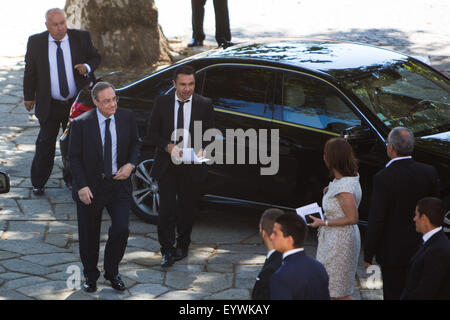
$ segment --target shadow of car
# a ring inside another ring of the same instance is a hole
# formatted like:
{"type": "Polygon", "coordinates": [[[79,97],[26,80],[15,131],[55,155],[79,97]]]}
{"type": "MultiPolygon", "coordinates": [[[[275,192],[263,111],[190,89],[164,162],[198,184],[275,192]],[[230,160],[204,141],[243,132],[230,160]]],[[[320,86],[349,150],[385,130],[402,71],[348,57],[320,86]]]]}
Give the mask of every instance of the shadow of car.
{"type": "Polygon", "coordinates": [[[359,209],[361,226],[367,222],[373,175],[388,163],[385,143],[389,131],[395,126],[404,126],[412,130],[416,138],[414,159],[435,166],[441,179],[441,197],[450,208],[450,169],[448,165],[450,158],[450,79],[419,60],[397,52],[373,46],[353,43],[303,39],[273,40],[243,44],[223,49],[216,49],[188,58],[117,90],[121,108],[129,108],[135,112],[142,141],[141,161],[132,177],[133,185],[133,212],[147,222],[157,223],[159,206],[158,185],[149,175],[156,149],[145,139],[155,96],[173,93],[172,75],[175,68],[187,63],[196,69],[196,92],[213,100],[216,126],[220,133],[214,138],[224,144],[220,150],[215,150],[214,158],[222,158],[224,163],[215,163],[209,166],[208,182],[203,187],[202,205],[243,206],[263,209],[271,206],[289,210],[311,203],[321,201],[323,188],[330,182],[329,173],[323,161],[323,147],[328,138],[344,135],[351,144],[359,161],[360,182],[363,190],[363,198],[359,209]],[[255,140],[267,149],[265,154],[256,152],[257,162],[249,161],[255,153],[255,140]],[[242,130],[246,139],[228,138],[227,132],[242,130]],[[238,149],[245,155],[243,164],[237,158],[238,149]],[[273,170],[274,174],[262,175],[263,170],[273,170]]]}

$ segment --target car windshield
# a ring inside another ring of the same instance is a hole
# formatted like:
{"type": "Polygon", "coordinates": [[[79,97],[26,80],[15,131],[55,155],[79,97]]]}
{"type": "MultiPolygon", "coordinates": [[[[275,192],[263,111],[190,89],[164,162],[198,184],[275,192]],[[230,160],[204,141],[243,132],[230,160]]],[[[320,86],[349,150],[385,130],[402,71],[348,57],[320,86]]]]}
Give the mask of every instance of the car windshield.
{"type": "Polygon", "coordinates": [[[448,131],[450,123],[450,81],[433,70],[413,61],[407,61],[397,61],[391,64],[366,67],[364,70],[353,70],[352,75],[346,79],[344,85],[363,101],[369,108],[387,127],[392,128],[398,126],[405,126],[414,132],[415,136],[422,136],[427,134],[448,131]]]}

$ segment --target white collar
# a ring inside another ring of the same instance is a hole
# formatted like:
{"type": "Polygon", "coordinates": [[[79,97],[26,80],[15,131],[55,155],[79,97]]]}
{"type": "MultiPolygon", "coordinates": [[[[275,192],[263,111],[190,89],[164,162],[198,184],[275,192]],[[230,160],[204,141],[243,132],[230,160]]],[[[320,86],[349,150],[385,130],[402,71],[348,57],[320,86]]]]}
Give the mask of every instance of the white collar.
{"type": "Polygon", "coordinates": [[[287,251],[283,253],[283,260],[288,256],[299,252],[304,251],[304,248],[297,248],[295,249],[294,249],[287,251]]]}
{"type": "Polygon", "coordinates": [[[115,121],[115,118],[113,114],[111,117],[107,118],[100,113],[98,109],[99,108],[96,108],[96,112],[97,112],[98,119],[100,123],[106,121],[108,119],[112,119],[110,120],[115,121]]]}
{"type": "MultiPolygon", "coordinates": [[[[176,91],[174,95],[175,97],[175,104],[177,101],[181,101],[178,97],[176,91]]],[[[193,96],[192,94],[189,98],[184,101],[186,104],[186,101],[191,102],[192,102],[192,98],[193,96]]]]}
{"type": "Polygon", "coordinates": [[[430,238],[441,230],[442,230],[442,227],[437,227],[439,228],[436,228],[423,235],[423,239],[424,243],[428,241],[430,238]]]}
{"type": "MultiPolygon", "coordinates": [[[[49,39],[48,37],[49,42],[53,42],[58,41],[56,40],[52,37],[50,33],[49,34],[49,39]]],[[[66,32],[66,35],[60,40],[61,42],[69,40],[68,39],[68,35],[66,32]]]]}
{"type": "Polygon", "coordinates": [[[412,156],[405,156],[403,157],[397,157],[391,160],[386,164],[386,168],[390,166],[393,162],[400,160],[408,159],[412,159],[412,156]]]}
{"type": "Polygon", "coordinates": [[[277,250],[273,249],[271,250],[267,253],[266,258],[269,259],[272,254],[277,250]]]}

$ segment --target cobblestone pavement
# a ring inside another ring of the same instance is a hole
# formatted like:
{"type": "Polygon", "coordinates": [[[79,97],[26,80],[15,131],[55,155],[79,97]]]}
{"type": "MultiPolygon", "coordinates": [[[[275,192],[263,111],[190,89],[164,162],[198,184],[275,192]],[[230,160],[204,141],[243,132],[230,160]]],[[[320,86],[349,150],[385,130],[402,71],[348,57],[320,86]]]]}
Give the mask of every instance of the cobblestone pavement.
{"type": "MultiPolygon", "coordinates": [[[[12,23],[13,18],[4,15],[0,27],[11,37],[10,46],[0,50],[0,170],[8,171],[12,180],[11,193],[0,196],[0,299],[239,299],[249,299],[255,276],[265,259],[265,249],[258,237],[257,227],[258,215],[235,212],[204,211],[198,217],[193,233],[193,244],[188,258],[177,263],[167,271],[159,267],[160,257],[155,226],[143,223],[131,215],[129,244],[119,269],[128,288],[123,294],[117,293],[101,278],[98,293],[88,294],[78,289],[70,289],[66,284],[73,266],[81,266],[78,251],[78,238],[75,206],[61,179],[61,160],[56,156],[55,166],[44,197],[36,197],[31,193],[30,168],[39,126],[36,118],[23,107],[22,81],[24,64],[23,57],[27,36],[42,30],[44,25],[40,20],[48,7],[65,5],[63,0],[44,0],[37,2],[27,2],[27,9],[24,13],[27,26],[12,23]],[[36,16],[37,6],[43,14],[36,16]]],[[[283,0],[283,7],[276,0],[229,0],[233,41],[239,42],[259,37],[312,37],[363,42],[383,46],[403,52],[430,57],[431,65],[441,71],[450,73],[450,20],[446,18],[450,2],[437,0],[381,1],[369,4],[347,0],[339,1],[283,0]]],[[[207,2],[205,25],[207,36],[204,48],[193,50],[183,49],[190,38],[190,6],[178,0],[156,0],[160,15],[160,22],[173,47],[183,56],[214,47],[214,17],[211,0],[207,2]],[[172,24],[173,18],[180,23],[172,24]]],[[[382,298],[379,282],[370,280],[360,262],[356,279],[354,295],[356,299],[377,300],[382,298]]],[[[102,241],[99,267],[101,268],[109,221],[105,212],[102,228],[102,241]]],[[[310,236],[305,249],[310,255],[315,256],[316,240],[310,236]]],[[[24,0],[18,0],[10,4],[12,9],[23,4],[24,0]]]]}

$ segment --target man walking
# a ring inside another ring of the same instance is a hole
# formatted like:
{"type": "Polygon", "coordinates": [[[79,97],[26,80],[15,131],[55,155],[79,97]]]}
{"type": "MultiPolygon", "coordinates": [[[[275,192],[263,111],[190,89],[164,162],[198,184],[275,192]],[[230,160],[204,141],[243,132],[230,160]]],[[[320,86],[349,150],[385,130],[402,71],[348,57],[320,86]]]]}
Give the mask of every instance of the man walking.
{"type": "Polygon", "coordinates": [[[96,282],[100,275],[97,265],[99,254],[100,233],[102,210],[106,208],[111,218],[111,224],[105,249],[104,261],[105,279],[110,281],[114,289],[122,291],[126,288],[120,277],[118,267],[126,248],[129,231],[129,215],[131,208],[131,198],[132,188],[130,176],[138,162],[139,152],[137,125],[133,112],[127,109],[121,109],[117,107],[117,99],[114,87],[106,82],[98,82],[92,90],[92,99],[97,108],[91,110],[74,119],[71,126],[69,149],[70,168],[73,176],[73,183],[72,196],[77,205],[77,210],[80,254],[84,270],[84,274],[86,281],[83,287],[86,292],[96,292],[96,282]]]}
{"type": "MultiPolygon", "coordinates": [[[[28,41],[25,59],[25,66],[23,86],[25,107],[29,112],[35,107],[35,114],[39,121],[40,131],[36,141],[36,149],[31,169],[31,180],[33,187],[33,194],[38,195],[43,195],[45,186],[51,174],[54,162],[56,139],[61,126],[65,130],[67,123],[71,105],[79,90],[89,86],[94,79],[93,71],[97,68],[100,62],[100,56],[91,41],[90,35],[87,31],[68,29],[64,12],[60,9],[55,8],[47,11],[46,16],[46,23],[47,31],[31,36],[28,41]]],[[[69,172],[63,172],[66,185],[70,186],[71,182],[69,172]]]]}
{"type": "Polygon", "coordinates": [[[370,266],[374,256],[380,265],[383,279],[383,292],[385,300],[399,300],[405,284],[408,265],[410,260],[421,244],[420,236],[416,232],[413,220],[416,204],[421,198],[431,196],[439,196],[439,180],[437,172],[434,167],[417,162],[412,159],[414,144],[414,137],[411,131],[402,127],[396,127],[389,133],[387,141],[387,153],[391,161],[379,172],[374,176],[372,196],[370,208],[368,226],[364,256],[364,264],[366,268],[370,266]]]}
{"type": "MultiPolygon", "coordinates": [[[[173,80],[175,93],[158,97],[155,102],[151,117],[148,136],[150,144],[157,147],[155,162],[152,167],[150,175],[159,182],[160,205],[158,229],[158,239],[161,245],[162,261],[161,266],[170,267],[173,263],[186,257],[191,240],[194,210],[198,195],[198,184],[205,180],[205,164],[178,164],[174,159],[182,156],[183,148],[189,148],[191,142],[200,139],[203,149],[206,145],[202,140],[204,132],[214,126],[213,110],[211,100],[194,93],[195,85],[195,70],[190,66],[181,66],[175,70],[173,80]],[[179,129],[189,133],[189,137],[177,138],[172,134],[179,129]],[[196,122],[201,124],[202,129],[201,136],[195,136],[194,126],[196,122]]],[[[198,153],[202,153],[202,150],[194,150],[198,153]]]]}

